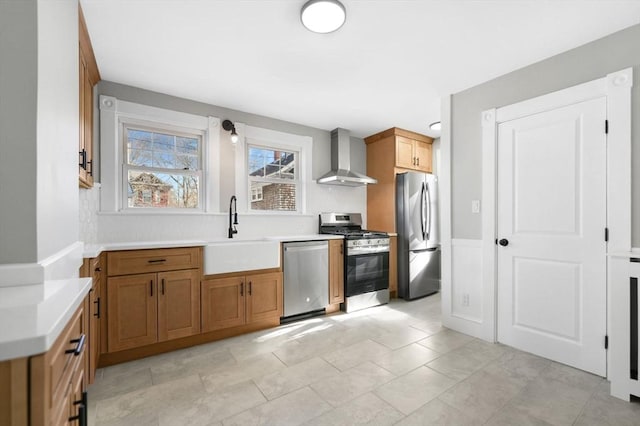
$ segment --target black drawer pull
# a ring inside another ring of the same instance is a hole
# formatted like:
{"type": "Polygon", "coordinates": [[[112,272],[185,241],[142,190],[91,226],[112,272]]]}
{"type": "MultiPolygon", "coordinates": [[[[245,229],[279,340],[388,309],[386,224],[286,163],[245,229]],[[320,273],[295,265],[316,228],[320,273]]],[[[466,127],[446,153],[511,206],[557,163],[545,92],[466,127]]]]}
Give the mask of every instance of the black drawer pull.
{"type": "Polygon", "coordinates": [[[80,157],[79,166],[82,167],[85,171],[87,168],[87,153],[85,149],[81,150],[83,151],[79,151],[79,155],[80,157]]]}
{"type": "Polygon", "coordinates": [[[161,282],[162,286],[162,293],[164,296],[165,292],[165,279],[163,278],[161,282]]]}
{"type": "Polygon", "coordinates": [[[96,272],[100,272],[102,271],[101,267],[96,267],[94,271],[96,272]]]}
{"type": "Polygon", "coordinates": [[[161,263],[166,262],[166,259],[151,259],[153,260],[148,260],[148,263],[161,263]]]}
{"type": "Polygon", "coordinates": [[[100,301],[100,297],[99,297],[93,302],[96,306],[96,311],[94,314],[95,317],[100,318],[100,308],[101,304],[100,301]]]}
{"type": "Polygon", "coordinates": [[[86,391],[82,393],[82,400],[74,401],[72,405],[79,405],[77,415],[69,417],[68,420],[69,422],[78,421],[79,426],[87,426],[87,393],[86,391]]]}
{"type": "Polygon", "coordinates": [[[75,357],[76,356],[79,356],[82,352],[85,342],[86,337],[84,333],[77,339],[73,339],[68,342],[73,344],[73,343],[77,344],[75,349],[68,349],[64,352],[67,354],[73,353],[75,357]]]}
{"type": "Polygon", "coordinates": [[[251,295],[252,295],[252,282],[250,281],[248,285],[248,294],[251,295]]]}
{"type": "Polygon", "coordinates": [[[242,281],[240,284],[240,295],[243,296],[244,294],[244,284],[242,281]]]}

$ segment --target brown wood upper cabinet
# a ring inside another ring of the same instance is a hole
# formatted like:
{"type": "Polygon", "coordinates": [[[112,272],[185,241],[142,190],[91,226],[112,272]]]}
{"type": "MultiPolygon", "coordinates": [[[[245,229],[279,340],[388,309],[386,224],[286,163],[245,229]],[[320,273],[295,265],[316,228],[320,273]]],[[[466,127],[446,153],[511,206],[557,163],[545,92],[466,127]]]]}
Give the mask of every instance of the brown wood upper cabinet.
{"type": "Polygon", "coordinates": [[[367,185],[367,228],[388,232],[396,232],[395,221],[395,174],[413,170],[428,173],[432,171],[432,147],[433,139],[424,135],[395,127],[365,138],[367,153],[367,174],[378,180],[377,185],[367,185]]]}
{"type": "Polygon", "coordinates": [[[273,272],[220,278],[207,279],[202,281],[202,331],[207,332],[249,324],[253,322],[281,317],[283,311],[282,272],[273,272]]]}
{"type": "Polygon", "coordinates": [[[93,174],[94,170],[93,145],[93,88],[100,80],[100,76],[81,7],[78,3],[79,19],[79,185],[85,188],[89,188],[93,186],[94,178],[93,174]]]}
{"type": "Polygon", "coordinates": [[[344,246],[343,248],[344,240],[329,240],[329,304],[344,303],[344,246]]]}
{"type": "Polygon", "coordinates": [[[200,280],[201,276],[200,261],[200,248],[176,248],[111,252],[107,254],[107,291],[108,351],[112,352],[139,347],[155,343],[198,334],[200,330],[200,280]],[[124,271],[129,274],[121,275],[124,271]]]}

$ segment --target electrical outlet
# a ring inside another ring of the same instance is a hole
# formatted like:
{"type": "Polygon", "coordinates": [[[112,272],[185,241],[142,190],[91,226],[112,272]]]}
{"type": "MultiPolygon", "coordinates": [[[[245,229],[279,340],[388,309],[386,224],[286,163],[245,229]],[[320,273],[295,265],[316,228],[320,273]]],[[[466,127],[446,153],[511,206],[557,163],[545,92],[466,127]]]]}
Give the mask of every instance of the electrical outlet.
{"type": "Polygon", "coordinates": [[[468,293],[464,293],[463,295],[463,299],[462,304],[463,306],[468,307],[469,305],[469,295],[468,293]]]}
{"type": "Polygon", "coordinates": [[[480,200],[472,200],[472,205],[471,210],[472,208],[472,213],[480,213],[480,200]]]}

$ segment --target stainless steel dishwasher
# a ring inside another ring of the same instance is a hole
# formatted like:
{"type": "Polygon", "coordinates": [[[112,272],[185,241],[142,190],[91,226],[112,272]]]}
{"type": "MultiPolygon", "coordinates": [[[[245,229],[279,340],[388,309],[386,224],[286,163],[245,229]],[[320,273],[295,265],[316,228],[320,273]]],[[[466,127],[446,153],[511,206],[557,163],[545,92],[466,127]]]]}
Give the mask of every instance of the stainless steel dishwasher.
{"type": "Polygon", "coordinates": [[[321,311],[328,305],[328,241],[319,241],[291,242],[283,243],[284,255],[283,267],[284,271],[284,317],[296,317],[321,311]]]}

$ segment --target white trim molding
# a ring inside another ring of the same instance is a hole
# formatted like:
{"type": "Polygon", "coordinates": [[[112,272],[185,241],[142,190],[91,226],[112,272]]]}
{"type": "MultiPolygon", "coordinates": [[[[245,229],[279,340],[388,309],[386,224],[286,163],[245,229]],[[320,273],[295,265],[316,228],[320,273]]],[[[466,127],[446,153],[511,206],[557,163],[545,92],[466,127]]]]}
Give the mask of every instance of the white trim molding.
{"type": "Polygon", "coordinates": [[[244,213],[266,215],[305,215],[307,211],[307,201],[308,187],[312,182],[312,147],[313,141],[312,137],[293,134],[236,123],[236,130],[240,138],[235,147],[235,189],[239,211],[244,213]],[[249,188],[247,166],[246,149],[247,141],[252,141],[277,148],[288,149],[299,153],[299,162],[301,173],[299,182],[300,186],[299,200],[297,200],[298,212],[250,211],[248,197],[249,188]]]}
{"type": "Polygon", "coordinates": [[[596,80],[504,107],[484,111],[481,116],[483,130],[482,179],[482,189],[484,209],[482,220],[482,266],[483,291],[488,310],[483,314],[485,340],[495,341],[497,337],[496,282],[497,271],[495,242],[497,225],[496,201],[497,183],[497,126],[501,123],[545,111],[593,99],[607,97],[607,119],[609,123],[609,132],[607,136],[607,226],[609,230],[608,252],[628,252],[631,248],[631,105],[632,67],[596,80]]]}
{"type": "MultiPolygon", "coordinates": [[[[198,212],[218,212],[220,200],[219,184],[220,170],[220,119],[216,117],[208,117],[170,110],[119,100],[114,97],[100,95],[100,143],[102,185],[101,192],[101,212],[121,212],[123,208],[122,180],[123,176],[122,169],[124,151],[121,140],[121,128],[124,121],[140,121],[181,128],[197,130],[204,133],[202,154],[204,174],[203,208],[198,212]]],[[[170,213],[193,214],[187,211],[175,211],[170,213]]],[[[156,214],[164,212],[155,208],[151,213],[156,214]]]]}

